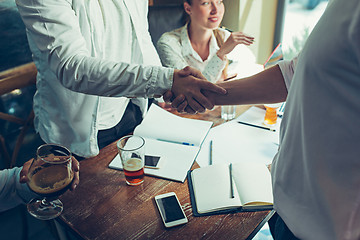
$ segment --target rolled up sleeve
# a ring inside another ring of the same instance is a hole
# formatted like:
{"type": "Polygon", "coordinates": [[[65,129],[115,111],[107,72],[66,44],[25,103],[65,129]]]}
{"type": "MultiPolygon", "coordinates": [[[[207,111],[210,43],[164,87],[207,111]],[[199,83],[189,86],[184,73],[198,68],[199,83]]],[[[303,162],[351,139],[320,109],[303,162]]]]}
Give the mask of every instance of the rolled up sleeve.
{"type": "Polygon", "coordinates": [[[282,73],[286,87],[288,90],[290,87],[291,83],[294,73],[298,57],[296,57],[291,60],[284,60],[278,63],[278,65],[282,73]]]}

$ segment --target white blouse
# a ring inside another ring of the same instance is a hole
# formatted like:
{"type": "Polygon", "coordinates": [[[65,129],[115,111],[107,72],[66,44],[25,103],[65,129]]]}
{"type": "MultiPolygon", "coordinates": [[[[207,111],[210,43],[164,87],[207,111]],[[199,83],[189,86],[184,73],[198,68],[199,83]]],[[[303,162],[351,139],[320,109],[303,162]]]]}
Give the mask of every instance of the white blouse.
{"type": "MultiPolygon", "coordinates": [[[[188,25],[187,24],[180,28],[163,34],[157,43],[157,49],[163,66],[181,69],[189,65],[201,71],[202,73],[209,81],[214,82],[218,81],[226,64],[226,60],[221,60],[216,54],[219,49],[214,33],[210,41],[208,58],[204,61],[202,59],[199,55],[192,47],[188,34],[188,25]]],[[[247,46],[239,44],[241,45],[236,46],[232,52],[226,55],[230,62],[227,75],[238,74],[238,77],[245,77],[255,72],[250,71],[248,66],[251,65],[253,70],[255,65],[258,72],[260,66],[255,63],[255,56],[247,46]]],[[[225,41],[231,34],[229,31],[219,28],[220,31],[224,33],[225,41]]]]}

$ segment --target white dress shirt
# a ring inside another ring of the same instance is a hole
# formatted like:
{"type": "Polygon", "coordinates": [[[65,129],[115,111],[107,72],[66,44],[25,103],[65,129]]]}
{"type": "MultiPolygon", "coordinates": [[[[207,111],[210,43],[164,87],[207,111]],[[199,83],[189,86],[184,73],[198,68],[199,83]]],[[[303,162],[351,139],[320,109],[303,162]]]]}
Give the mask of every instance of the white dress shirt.
{"type": "MultiPolygon", "coordinates": [[[[212,33],[209,49],[209,55],[207,59],[203,61],[199,55],[192,47],[188,34],[188,24],[187,24],[180,28],[163,34],[157,42],[157,48],[162,64],[167,67],[173,67],[178,69],[182,69],[186,66],[191,66],[201,71],[205,78],[212,82],[218,81],[226,64],[226,60],[221,60],[216,54],[219,49],[215,36],[212,33]]],[[[228,74],[229,76],[235,73],[240,77],[245,77],[255,72],[251,71],[255,67],[257,73],[259,70],[259,66],[255,62],[255,57],[249,48],[241,44],[235,47],[234,50],[227,55],[227,59],[229,59],[231,63],[228,69],[228,74]]],[[[224,35],[225,41],[232,34],[228,31],[220,28],[219,29],[224,35]]]]}
{"type": "Polygon", "coordinates": [[[360,115],[360,4],[359,0],[333,0],[328,4],[327,8],[309,37],[299,57],[297,62],[283,62],[279,64],[288,87],[291,80],[286,106],[280,132],[280,147],[272,165],[272,170],[274,201],[274,207],[295,236],[301,239],[329,240],[338,239],[359,240],[360,236],[360,131],[359,123],[360,115]]]}
{"type": "Polygon", "coordinates": [[[148,31],[147,13],[148,9],[148,1],[142,0],[79,0],[75,1],[69,0],[16,0],[18,8],[27,29],[29,43],[33,54],[33,58],[38,70],[37,81],[37,91],[34,98],[35,126],[44,141],[61,144],[71,149],[75,154],[86,157],[98,155],[97,135],[98,129],[105,129],[114,125],[120,120],[129,100],[121,97],[132,97],[132,101],[145,113],[147,105],[146,98],[161,95],[172,86],[173,69],[162,68],[148,31]]]}

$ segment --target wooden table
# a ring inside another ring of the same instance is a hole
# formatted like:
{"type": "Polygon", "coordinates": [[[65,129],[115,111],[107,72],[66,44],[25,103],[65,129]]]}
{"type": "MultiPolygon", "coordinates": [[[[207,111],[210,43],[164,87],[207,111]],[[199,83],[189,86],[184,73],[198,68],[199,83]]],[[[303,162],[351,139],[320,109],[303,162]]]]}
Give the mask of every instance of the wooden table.
{"type": "MultiPolygon", "coordinates": [[[[101,150],[98,156],[80,161],[80,184],[74,192],[68,191],[60,197],[64,205],[64,211],[58,220],[63,223],[83,239],[102,239],[106,240],[119,239],[222,239],[246,239],[252,236],[268,219],[272,212],[268,211],[235,213],[235,214],[216,215],[205,217],[193,217],[187,183],[175,182],[153,177],[146,176],[143,184],[139,186],[126,186],[123,171],[109,169],[108,165],[117,153],[116,144],[114,143],[101,150]],[[176,193],[189,221],[187,224],[168,229],[164,227],[159,213],[155,205],[154,196],[171,191],[176,193]]],[[[213,120],[216,125],[221,123],[219,107],[212,111],[208,111],[202,115],[183,115],[186,117],[213,120]]],[[[196,162],[192,168],[198,167],[196,162]]]]}

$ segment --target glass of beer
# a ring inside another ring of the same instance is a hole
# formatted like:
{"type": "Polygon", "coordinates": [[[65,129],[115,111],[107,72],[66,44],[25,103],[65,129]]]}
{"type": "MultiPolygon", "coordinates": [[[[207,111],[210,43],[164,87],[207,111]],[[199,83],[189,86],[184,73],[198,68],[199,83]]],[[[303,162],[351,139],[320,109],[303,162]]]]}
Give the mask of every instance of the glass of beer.
{"type": "Polygon", "coordinates": [[[130,135],[123,137],[117,142],[117,146],[120,157],[123,167],[126,183],[131,186],[139,185],[139,184],[143,183],[144,179],[144,165],[145,141],[142,137],[134,135],[130,135]]]}
{"type": "Polygon", "coordinates": [[[72,154],[68,149],[62,146],[54,144],[43,144],[37,150],[37,155],[32,162],[28,172],[28,177],[29,181],[27,183],[30,189],[41,197],[32,199],[27,205],[27,208],[30,214],[35,217],[42,220],[47,220],[52,219],[60,215],[63,209],[63,203],[57,198],[62,194],[70,187],[74,177],[74,173],[72,170],[72,154]]]}
{"type": "Polygon", "coordinates": [[[264,124],[267,126],[271,127],[275,125],[277,122],[277,118],[278,118],[277,114],[277,110],[280,106],[283,103],[277,103],[273,104],[266,104],[264,105],[266,109],[264,120],[264,124]]]}

